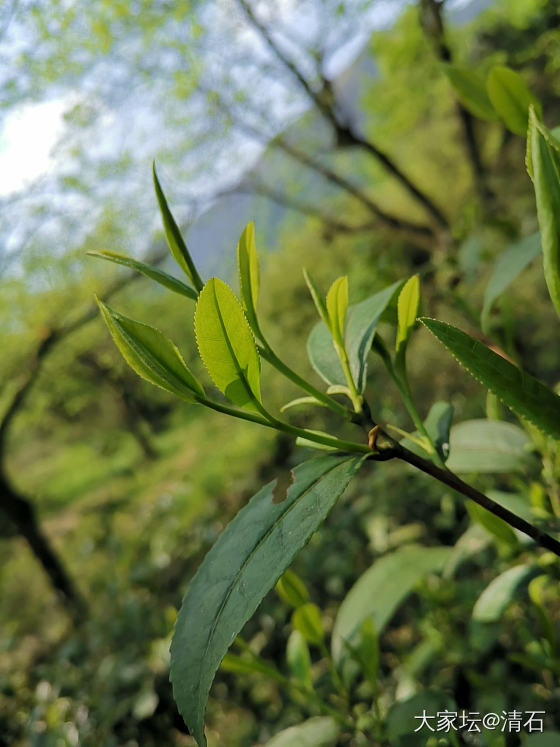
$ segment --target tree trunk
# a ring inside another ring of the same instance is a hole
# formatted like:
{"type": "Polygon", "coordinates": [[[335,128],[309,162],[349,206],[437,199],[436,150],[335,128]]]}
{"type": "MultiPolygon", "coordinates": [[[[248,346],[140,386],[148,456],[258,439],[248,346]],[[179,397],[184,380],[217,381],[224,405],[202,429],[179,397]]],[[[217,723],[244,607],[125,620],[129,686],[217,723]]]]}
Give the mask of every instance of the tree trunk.
{"type": "Polygon", "coordinates": [[[78,591],[67,573],[61,560],[40,527],[33,504],[26,498],[19,494],[9,482],[5,475],[0,475],[0,508],[13,524],[17,533],[25,539],[34,555],[41,565],[60,600],[66,607],[76,622],[82,621],[86,615],[87,609],[86,603],[78,591]]]}

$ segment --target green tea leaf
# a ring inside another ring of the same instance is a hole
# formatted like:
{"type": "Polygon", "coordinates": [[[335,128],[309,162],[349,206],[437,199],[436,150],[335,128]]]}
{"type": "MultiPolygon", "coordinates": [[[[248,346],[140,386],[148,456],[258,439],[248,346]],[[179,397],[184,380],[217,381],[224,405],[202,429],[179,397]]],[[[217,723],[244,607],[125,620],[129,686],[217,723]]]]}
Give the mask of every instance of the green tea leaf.
{"type": "Polygon", "coordinates": [[[87,255],[101,258],[130,268],[141,273],[147,277],[172,291],[194,300],[199,296],[195,290],[176,278],[150,265],[118,253],[106,250],[100,250],[98,251],[88,251],[87,255]]]}
{"type": "Polygon", "coordinates": [[[517,541],[516,536],[511,526],[501,519],[488,511],[471,500],[466,500],[466,507],[471,519],[479,524],[492,535],[502,542],[513,546],[517,545],[517,541]]]}
{"type": "Polygon", "coordinates": [[[320,609],[314,604],[309,602],[297,607],[292,616],[292,625],[294,629],[299,631],[309,643],[320,645],[324,637],[324,633],[320,609]]]}
{"type": "Polygon", "coordinates": [[[443,71],[451,84],[458,99],[464,107],[477,117],[490,121],[496,121],[498,117],[489,98],[484,81],[479,75],[468,68],[450,64],[443,63],[442,66],[443,71]]]}
{"type": "Polygon", "coordinates": [[[327,294],[326,303],[330,329],[334,340],[342,347],[344,344],[344,330],[348,305],[348,280],[347,276],[342,276],[333,282],[327,294]]]}
{"type": "Polygon", "coordinates": [[[137,374],[152,383],[188,401],[194,401],[196,396],[205,396],[203,388],[188,368],[176,346],[157,329],[131,319],[113,310],[98,299],[98,304],[112,337],[124,358],[137,374]]]}
{"type": "Polygon", "coordinates": [[[200,355],[209,373],[217,387],[236,405],[259,410],[255,403],[260,401],[260,361],[252,333],[240,304],[230,288],[218,278],[211,278],[202,289],[195,309],[195,332],[200,355]]]}
{"type": "Polygon", "coordinates": [[[227,653],[219,666],[223,670],[235,674],[260,674],[269,677],[273,677],[277,671],[265,663],[257,659],[240,656],[227,653]]]}
{"type": "MultiPolygon", "coordinates": [[[[365,389],[367,373],[367,359],[379,320],[402,284],[401,280],[360,302],[348,308],[345,336],[345,345],[348,355],[352,376],[360,393],[365,389]]],[[[310,361],[317,372],[329,385],[348,386],[329,332],[324,323],[319,322],[312,330],[307,343],[307,348],[310,361]]]]}
{"type": "Polygon", "coordinates": [[[503,66],[496,66],[489,71],[486,84],[488,95],[494,108],[506,126],[514,133],[523,136],[527,133],[529,112],[529,108],[532,104],[539,113],[541,113],[541,107],[540,103],[527,87],[522,77],[510,68],[503,66]]]}
{"type": "Polygon", "coordinates": [[[399,295],[398,300],[398,323],[396,341],[396,348],[397,354],[401,351],[408,341],[411,332],[415,324],[420,302],[420,288],[418,275],[414,275],[406,282],[399,295]]]}
{"type": "Polygon", "coordinates": [[[377,688],[377,680],[379,672],[379,643],[378,636],[374,621],[371,617],[367,617],[362,622],[359,629],[357,645],[351,645],[343,638],[344,643],[348,645],[351,654],[354,659],[359,665],[363,672],[374,688],[377,688]]]}
{"type": "Polygon", "coordinates": [[[531,442],[525,431],[514,424],[502,421],[475,419],[456,424],[450,431],[450,456],[446,465],[451,471],[459,473],[477,472],[482,473],[507,473],[525,470],[533,458],[529,450],[531,442]]]}
{"type": "Polygon", "coordinates": [[[264,597],[325,518],[362,463],[364,457],[349,457],[345,455],[327,455],[305,462],[294,469],[295,480],[285,500],[278,504],[273,501],[274,481],[257,493],[229,524],[206,556],[190,585],[178,616],[171,648],[171,677],[175,700],[191,732],[200,746],[207,745],[204,733],[204,713],[209,690],[219,664],[238,633],[264,597]]]}
{"type": "Polygon", "coordinates": [[[481,320],[482,329],[487,329],[492,306],[494,302],[537,256],[541,250],[541,242],[540,233],[536,232],[509,246],[498,258],[495,264],[485,292],[481,320]]]}
{"type": "Polygon", "coordinates": [[[548,287],[549,293],[557,312],[560,316],[560,152],[550,144],[550,135],[532,112],[530,122],[529,137],[531,144],[531,156],[533,172],[533,183],[535,192],[539,225],[542,241],[543,262],[545,279],[548,287]]]}
{"type": "Polygon", "coordinates": [[[455,358],[473,377],[496,395],[517,414],[528,420],[545,433],[560,440],[560,398],[553,392],[532,376],[513,365],[478,341],[453,326],[434,319],[423,318],[419,319],[450,351],[455,358]]]}
{"type": "Polygon", "coordinates": [[[325,403],[311,396],[304,396],[292,400],[281,407],[279,411],[283,412],[293,407],[305,405],[310,405],[315,406],[326,407],[325,403]]]}
{"type": "Polygon", "coordinates": [[[352,645],[363,621],[368,617],[372,619],[379,636],[397,608],[408,595],[421,578],[430,573],[440,571],[450,554],[452,548],[437,547],[406,546],[377,560],[358,580],[350,590],[340,606],[335,621],[332,634],[332,652],[335,662],[340,662],[345,652],[343,640],[347,641],[352,645]]]}
{"type": "Polygon", "coordinates": [[[161,214],[166,238],[171,252],[176,262],[189,278],[197,291],[201,291],[203,283],[198,273],[178,227],[169,208],[164,194],[158,179],[154,162],[153,169],[153,178],[155,191],[161,214]]]}
{"type": "Polygon", "coordinates": [[[331,717],[313,717],[297,725],[281,731],[266,743],[265,747],[335,747],[338,741],[338,737],[340,733],[340,728],[336,721],[331,717]]]}
{"type": "Polygon", "coordinates": [[[436,448],[437,452],[444,461],[449,457],[450,449],[450,432],[454,410],[453,406],[449,402],[440,401],[433,404],[424,422],[426,430],[436,448]]]}
{"type": "Polygon", "coordinates": [[[325,303],[314,282],[305,268],[303,271],[305,281],[307,285],[317,310],[323,322],[330,331],[330,323],[328,311],[325,303]]]}
{"type": "Polygon", "coordinates": [[[237,253],[240,285],[241,297],[244,310],[248,320],[255,334],[258,334],[259,328],[257,317],[257,307],[259,288],[259,269],[258,260],[254,236],[254,223],[251,221],[244,229],[240,237],[237,248],[237,253]]]}
{"type": "Polygon", "coordinates": [[[276,585],[276,591],[282,600],[286,603],[296,608],[306,604],[309,600],[309,594],[303,581],[292,571],[288,569],[283,574],[276,585]]]}
{"type": "Polygon", "coordinates": [[[497,622],[501,617],[504,611],[514,598],[521,585],[542,571],[536,565],[516,565],[493,579],[480,596],[473,609],[472,618],[480,622],[497,622]]]}
{"type": "Polygon", "coordinates": [[[288,639],[286,650],[286,660],[291,673],[300,684],[308,690],[312,690],[311,663],[311,659],[309,649],[305,638],[298,629],[292,631],[288,639]]]}

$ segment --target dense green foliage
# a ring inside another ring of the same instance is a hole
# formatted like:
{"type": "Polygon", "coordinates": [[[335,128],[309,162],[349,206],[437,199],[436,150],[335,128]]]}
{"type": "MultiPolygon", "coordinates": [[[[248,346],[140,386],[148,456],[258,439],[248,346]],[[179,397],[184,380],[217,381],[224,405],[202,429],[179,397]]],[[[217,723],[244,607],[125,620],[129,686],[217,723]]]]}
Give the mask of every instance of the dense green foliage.
{"type": "MultiPolygon", "coordinates": [[[[157,217],[156,201],[142,173],[143,201],[132,210],[105,208],[86,238],[73,234],[67,255],[34,245],[21,253],[21,272],[5,274],[1,405],[7,407],[33,365],[41,342],[89,309],[91,297],[131,269],[144,275],[102,308],[127,359],[149,382],[142,381],[120,360],[98,318],[76,328],[48,351],[24,405],[11,425],[2,459],[10,482],[33,499],[47,535],[88,603],[87,616],[74,625],[13,523],[2,520],[0,555],[0,744],[133,745],[194,744],[175,706],[169,681],[171,639],[182,597],[189,590],[177,623],[173,680],[176,700],[200,741],[204,701],[220,659],[231,644],[210,691],[205,727],[210,745],[416,744],[414,715],[448,709],[487,712],[543,710],[549,739],[557,740],[559,655],[558,559],[507,523],[430,477],[394,460],[365,463],[339,498],[362,456],[313,455],[310,445],[358,444],[366,454],[369,427],[340,419],[346,409],[359,410],[365,399],[389,436],[435,465],[446,464],[500,505],[554,537],[560,529],[560,489],[556,382],[560,379],[556,340],[558,271],[557,188],[560,53],[555,2],[497,2],[468,26],[447,26],[454,60],[443,64],[413,5],[403,12],[391,33],[374,33],[371,42],[381,77],[361,79],[362,126],[443,208],[451,227],[429,237],[375,221],[363,200],[290,169],[271,145],[259,166],[296,202],[315,195],[322,212],[273,214],[262,196],[238,244],[239,303],[232,263],[238,226],[229,228],[230,252],[218,279],[204,284],[208,271],[196,269],[157,182],[166,239],[186,279],[131,259],[134,215],[147,209],[150,222],[157,217]],[[482,201],[467,155],[454,92],[466,110],[472,110],[489,193],[482,201]],[[218,641],[196,677],[180,657],[198,654],[209,627],[198,613],[203,604],[219,612],[212,634],[218,641]],[[414,320],[418,315],[475,378],[466,375],[441,344],[414,320]],[[278,517],[288,514],[295,543],[284,542],[278,517]],[[521,124],[531,124],[526,176],[521,124]],[[263,534],[262,556],[250,555],[255,532],[263,534]],[[228,417],[222,411],[239,408],[254,423],[228,417]],[[275,589],[259,600],[308,541],[275,589]],[[320,322],[300,268],[306,267],[320,322]],[[236,550],[220,559],[219,548],[228,543],[236,550]],[[87,250],[114,263],[82,258],[87,250]],[[328,223],[333,215],[357,232],[328,223]],[[301,492],[307,480],[319,487],[301,492]]],[[[426,222],[425,210],[372,158],[345,144],[326,153],[315,111],[306,114],[289,134],[325,165],[338,171],[397,217],[426,222]]],[[[112,54],[117,31],[140,29],[127,4],[106,3],[83,55],[112,54]]],[[[148,63],[157,58],[157,22],[163,12],[170,29],[184,21],[181,11],[144,7],[142,43],[153,42],[148,63]]],[[[65,36],[43,71],[31,64],[38,85],[68,62],[65,36]]],[[[518,745],[495,730],[479,736],[481,746],[518,745]]],[[[35,24],[60,22],[53,5],[35,24]]],[[[168,191],[169,200],[187,169],[185,163],[168,191]]],[[[326,2],[320,11],[334,18],[338,4],[326,2]]],[[[463,744],[453,735],[439,734],[441,744],[463,744]]],[[[188,29],[204,42],[209,29],[188,29]]],[[[522,745],[548,744],[524,735],[522,745]]],[[[183,93],[189,80],[173,78],[183,93]]]]}

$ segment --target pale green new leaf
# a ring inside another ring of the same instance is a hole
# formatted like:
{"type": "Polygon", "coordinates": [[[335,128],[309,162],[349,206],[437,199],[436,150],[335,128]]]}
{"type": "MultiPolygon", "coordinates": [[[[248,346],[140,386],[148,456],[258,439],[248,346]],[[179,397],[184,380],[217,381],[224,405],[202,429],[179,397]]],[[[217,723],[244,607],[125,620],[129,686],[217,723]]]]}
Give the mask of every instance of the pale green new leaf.
{"type": "Polygon", "coordinates": [[[280,598],[286,603],[296,608],[305,604],[309,601],[309,594],[305,585],[301,578],[294,572],[288,569],[283,574],[276,585],[276,591],[280,598]]]}
{"type": "Polygon", "coordinates": [[[507,607],[513,600],[520,586],[542,571],[536,565],[516,565],[493,579],[479,597],[473,609],[472,618],[480,622],[498,622],[507,607]]]}
{"type": "Polygon", "coordinates": [[[343,348],[344,343],[344,330],[348,305],[348,280],[347,276],[342,276],[333,282],[327,294],[326,303],[330,329],[334,340],[343,348]]]}
{"type": "Polygon", "coordinates": [[[481,316],[481,324],[483,329],[487,329],[493,303],[537,256],[541,250],[541,242],[540,233],[537,232],[523,238],[510,246],[499,256],[495,264],[486,288],[481,316]]]}
{"type": "Polygon", "coordinates": [[[467,499],[466,504],[467,510],[472,520],[480,525],[492,535],[502,542],[513,546],[517,545],[517,538],[511,526],[504,521],[473,501],[467,499]]]}
{"type": "Polygon", "coordinates": [[[185,243],[181,233],[169,208],[164,194],[158,179],[155,164],[153,166],[153,178],[156,195],[162,218],[166,238],[171,252],[175,260],[180,267],[191,281],[195,289],[199,292],[203,288],[203,283],[200,277],[185,243]]]}
{"type": "Polygon", "coordinates": [[[324,633],[320,609],[314,604],[309,602],[297,607],[292,616],[291,622],[294,629],[299,631],[309,643],[320,645],[324,637],[324,633]]]}
{"type": "Polygon", "coordinates": [[[110,308],[98,299],[98,304],[104,319],[117,346],[128,364],[144,379],[188,401],[194,401],[196,396],[205,397],[203,388],[188,368],[176,346],[157,329],[124,316],[110,308]]]}
{"type": "Polygon", "coordinates": [[[323,521],[360,466],[364,457],[351,457],[339,454],[322,456],[305,462],[294,469],[294,482],[289,489],[286,499],[277,504],[273,499],[274,481],[257,493],[229,524],[206,556],[190,585],[178,616],[171,648],[171,678],[175,700],[190,730],[200,747],[207,744],[204,732],[204,714],[209,690],[219,664],[242,627],[252,615],[261,601],[323,521]]]}
{"type": "Polygon", "coordinates": [[[283,412],[293,407],[305,405],[310,405],[315,406],[326,407],[327,405],[323,402],[318,400],[314,397],[310,396],[303,396],[290,401],[281,407],[279,411],[283,412]]]}
{"type": "Polygon", "coordinates": [[[253,335],[239,302],[227,284],[217,278],[211,278],[202,289],[195,309],[195,332],[200,355],[209,373],[217,387],[235,404],[242,407],[247,407],[260,411],[255,402],[260,402],[260,362],[253,335]]]}
{"type": "Polygon", "coordinates": [[[477,117],[494,122],[498,117],[489,98],[484,81],[479,75],[468,68],[444,63],[442,69],[450,82],[458,99],[464,107],[477,117]]]}
{"type": "Polygon", "coordinates": [[[344,639],[352,645],[363,621],[370,616],[379,635],[393,615],[397,608],[408,595],[421,578],[428,574],[442,569],[451,552],[451,548],[439,547],[406,546],[377,560],[358,580],[351,589],[340,606],[335,621],[332,634],[332,652],[335,662],[339,662],[345,653],[344,639]]]}
{"type": "Polygon", "coordinates": [[[334,747],[338,743],[338,739],[340,732],[340,728],[335,719],[331,717],[313,717],[297,725],[281,731],[266,743],[265,747],[334,747]]]}
{"type": "Polygon", "coordinates": [[[553,392],[532,376],[513,365],[478,341],[455,327],[435,319],[423,318],[419,320],[445,345],[460,364],[478,381],[488,389],[496,394],[507,406],[520,416],[527,419],[545,433],[560,440],[560,398],[553,392]]]}
{"type": "Polygon", "coordinates": [[[560,152],[550,144],[550,136],[544,127],[537,119],[533,111],[531,113],[529,134],[534,186],[542,245],[544,273],[550,296],[558,314],[560,315],[560,152]]]}
{"type": "Polygon", "coordinates": [[[103,250],[97,251],[88,251],[87,255],[101,258],[130,268],[141,273],[147,277],[172,291],[189,298],[193,300],[197,299],[198,293],[192,288],[181,281],[165,272],[145,263],[115,252],[103,250]]]}
{"type": "Polygon", "coordinates": [[[396,341],[396,351],[399,352],[408,341],[411,332],[415,324],[420,302],[420,288],[418,275],[414,275],[406,282],[399,295],[398,300],[398,321],[396,341]]]}
{"type": "Polygon", "coordinates": [[[529,106],[534,106],[537,112],[541,115],[541,107],[540,103],[527,87],[522,77],[510,68],[503,66],[496,66],[489,71],[486,84],[488,95],[494,108],[506,126],[517,135],[525,136],[527,132],[529,112],[529,106]]]}
{"type": "Polygon", "coordinates": [[[307,690],[312,690],[311,663],[311,659],[309,650],[306,639],[299,630],[295,629],[289,636],[286,648],[286,660],[292,676],[307,690]]]}
{"type": "MultiPolygon", "coordinates": [[[[363,392],[366,384],[367,370],[367,360],[378,323],[382,315],[389,305],[398,289],[402,285],[402,281],[398,281],[392,285],[369,297],[360,303],[350,306],[348,310],[345,335],[345,345],[349,360],[351,373],[359,392],[363,392]]],[[[309,359],[317,373],[330,385],[347,387],[346,379],[327,327],[320,321],[312,330],[307,345],[309,359]]]]}
{"type": "Polygon", "coordinates": [[[244,229],[240,237],[237,248],[237,252],[240,288],[242,304],[249,323],[256,335],[259,331],[259,327],[257,319],[257,306],[259,290],[259,270],[258,259],[254,236],[254,222],[251,221],[244,229]]]}

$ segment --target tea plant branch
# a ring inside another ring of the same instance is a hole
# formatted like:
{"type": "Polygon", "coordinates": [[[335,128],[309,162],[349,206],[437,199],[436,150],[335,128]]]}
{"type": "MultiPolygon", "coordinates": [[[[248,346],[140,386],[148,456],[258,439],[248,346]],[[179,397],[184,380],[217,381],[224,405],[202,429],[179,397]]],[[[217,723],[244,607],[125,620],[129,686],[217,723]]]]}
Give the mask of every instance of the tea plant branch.
{"type": "Polygon", "coordinates": [[[329,97],[314,89],[295,63],[284,53],[273,38],[267,27],[257,18],[250,4],[245,0],[236,0],[249,22],[265,42],[273,54],[298,82],[312,102],[323,116],[333,127],[338,142],[346,146],[356,146],[361,148],[371,155],[392,175],[435,220],[441,228],[449,229],[449,223],[441,211],[435,204],[397,165],[391,158],[374,143],[355,132],[348,122],[342,119],[334,101],[329,101],[329,97]]]}
{"type": "Polygon", "coordinates": [[[540,546],[560,557],[560,542],[529,522],[510,511],[464,481],[448,469],[439,467],[431,461],[423,458],[402,446],[388,437],[384,444],[377,441],[378,448],[390,450],[393,457],[397,458],[413,466],[448,486],[476,503],[507,523],[530,537],[540,546]]]}

